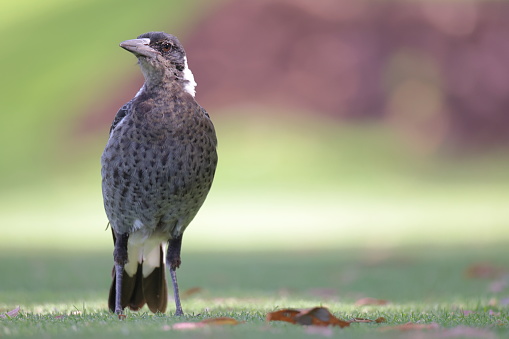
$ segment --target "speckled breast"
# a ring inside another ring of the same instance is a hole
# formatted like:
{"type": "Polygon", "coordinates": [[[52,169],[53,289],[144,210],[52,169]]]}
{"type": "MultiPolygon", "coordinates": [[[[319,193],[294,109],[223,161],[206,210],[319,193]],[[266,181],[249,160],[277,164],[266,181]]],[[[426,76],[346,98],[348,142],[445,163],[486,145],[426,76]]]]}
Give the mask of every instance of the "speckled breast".
{"type": "Polygon", "coordinates": [[[131,114],[122,120],[112,132],[102,157],[103,194],[106,213],[116,233],[132,232],[143,226],[149,232],[157,230],[168,234],[168,238],[180,235],[194,217],[205,200],[212,183],[217,162],[216,143],[214,128],[206,113],[199,106],[190,115],[159,113],[153,110],[149,115],[131,114]]]}

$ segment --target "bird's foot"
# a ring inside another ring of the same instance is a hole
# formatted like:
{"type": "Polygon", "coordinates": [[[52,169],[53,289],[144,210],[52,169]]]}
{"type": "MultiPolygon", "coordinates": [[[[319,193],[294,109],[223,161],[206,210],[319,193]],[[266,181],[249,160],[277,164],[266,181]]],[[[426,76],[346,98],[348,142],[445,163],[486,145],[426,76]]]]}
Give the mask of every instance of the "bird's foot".
{"type": "Polygon", "coordinates": [[[115,314],[117,314],[119,320],[123,320],[127,317],[126,316],[123,312],[123,310],[117,309],[116,311],[115,309],[115,314]]]}
{"type": "Polygon", "coordinates": [[[174,270],[177,268],[179,268],[181,264],[181,260],[180,257],[176,257],[178,258],[172,258],[172,259],[169,264],[170,264],[170,268],[174,270]]]}

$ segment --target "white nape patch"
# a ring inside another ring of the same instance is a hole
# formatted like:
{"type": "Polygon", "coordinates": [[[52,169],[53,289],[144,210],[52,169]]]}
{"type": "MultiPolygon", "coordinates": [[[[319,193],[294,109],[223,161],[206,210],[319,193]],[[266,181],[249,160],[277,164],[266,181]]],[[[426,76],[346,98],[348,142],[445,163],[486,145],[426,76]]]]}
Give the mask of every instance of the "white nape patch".
{"type": "MultiPolygon", "coordinates": [[[[124,268],[127,274],[132,277],[136,274],[139,262],[143,264],[143,276],[147,277],[155,268],[160,266],[160,246],[163,246],[163,263],[166,262],[165,250],[168,239],[167,237],[156,233],[150,233],[145,229],[139,229],[130,234],[127,245],[128,261],[125,265],[124,268]]],[[[136,220],[133,226],[139,224],[143,225],[140,220],[136,220]]]]}
{"type": "Polygon", "coordinates": [[[190,94],[194,97],[196,92],[194,88],[198,85],[195,81],[194,76],[190,69],[189,69],[187,61],[187,57],[184,57],[185,64],[185,68],[183,71],[184,80],[188,81],[187,82],[184,87],[184,90],[190,94]]]}

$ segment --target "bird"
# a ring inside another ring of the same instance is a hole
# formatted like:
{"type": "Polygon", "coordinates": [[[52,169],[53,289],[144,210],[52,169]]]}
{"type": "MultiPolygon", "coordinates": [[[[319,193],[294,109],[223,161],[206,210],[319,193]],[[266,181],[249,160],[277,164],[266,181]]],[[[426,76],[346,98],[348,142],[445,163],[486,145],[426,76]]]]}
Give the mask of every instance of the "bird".
{"type": "Polygon", "coordinates": [[[110,311],[124,317],[124,309],[138,310],[146,304],[152,313],[166,312],[168,300],[168,291],[165,265],[169,270],[173,287],[176,317],[183,315],[179,294],[176,272],[181,263],[181,249],[183,233],[193,219],[204,202],[212,185],[218,160],[215,128],[206,110],[195,101],[195,79],[188,66],[185,50],[176,36],[163,32],[149,32],[132,39],[121,42],[119,46],[135,55],[144,78],[144,84],[133,98],[119,109],[110,128],[109,137],[101,157],[102,191],[105,211],[113,234],[114,249],[113,254],[114,264],[108,302],[110,311]]]}

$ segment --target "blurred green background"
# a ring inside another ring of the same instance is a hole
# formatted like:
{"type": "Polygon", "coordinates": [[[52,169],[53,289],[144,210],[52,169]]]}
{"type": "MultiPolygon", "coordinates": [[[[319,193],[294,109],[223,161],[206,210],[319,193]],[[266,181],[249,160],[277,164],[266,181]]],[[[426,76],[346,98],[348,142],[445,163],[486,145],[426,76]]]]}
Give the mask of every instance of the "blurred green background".
{"type": "Polygon", "coordinates": [[[389,6],[410,6],[406,3],[328,2],[309,8],[305,1],[190,1],[86,1],[80,2],[23,0],[0,3],[0,30],[2,38],[0,97],[2,120],[0,127],[0,255],[31,251],[109,252],[113,249],[102,204],[99,158],[107,139],[109,125],[119,107],[134,95],[143,82],[134,57],[118,47],[118,43],[154,29],[176,34],[187,48],[189,63],[197,81],[197,99],[209,112],[217,128],[220,161],[215,182],[204,207],[186,232],[183,251],[281,251],[425,245],[487,247],[506,244],[509,238],[509,153],[506,146],[507,86],[497,75],[506,73],[506,64],[495,62],[506,54],[476,43],[484,35],[496,37],[505,33],[505,26],[496,26],[485,34],[481,30],[496,11],[470,2],[460,9],[461,21],[453,13],[422,6],[418,21],[389,6]],[[470,66],[453,54],[466,45],[469,53],[483,51],[482,57],[470,66]],[[472,84],[462,92],[454,88],[457,75],[459,85],[472,84]],[[401,35],[410,23],[417,35],[401,35]],[[481,81],[473,76],[487,73],[492,77],[481,81]],[[485,99],[486,103],[470,103],[471,98],[485,99]],[[437,45],[440,53],[435,54],[427,47],[437,45]]]}

